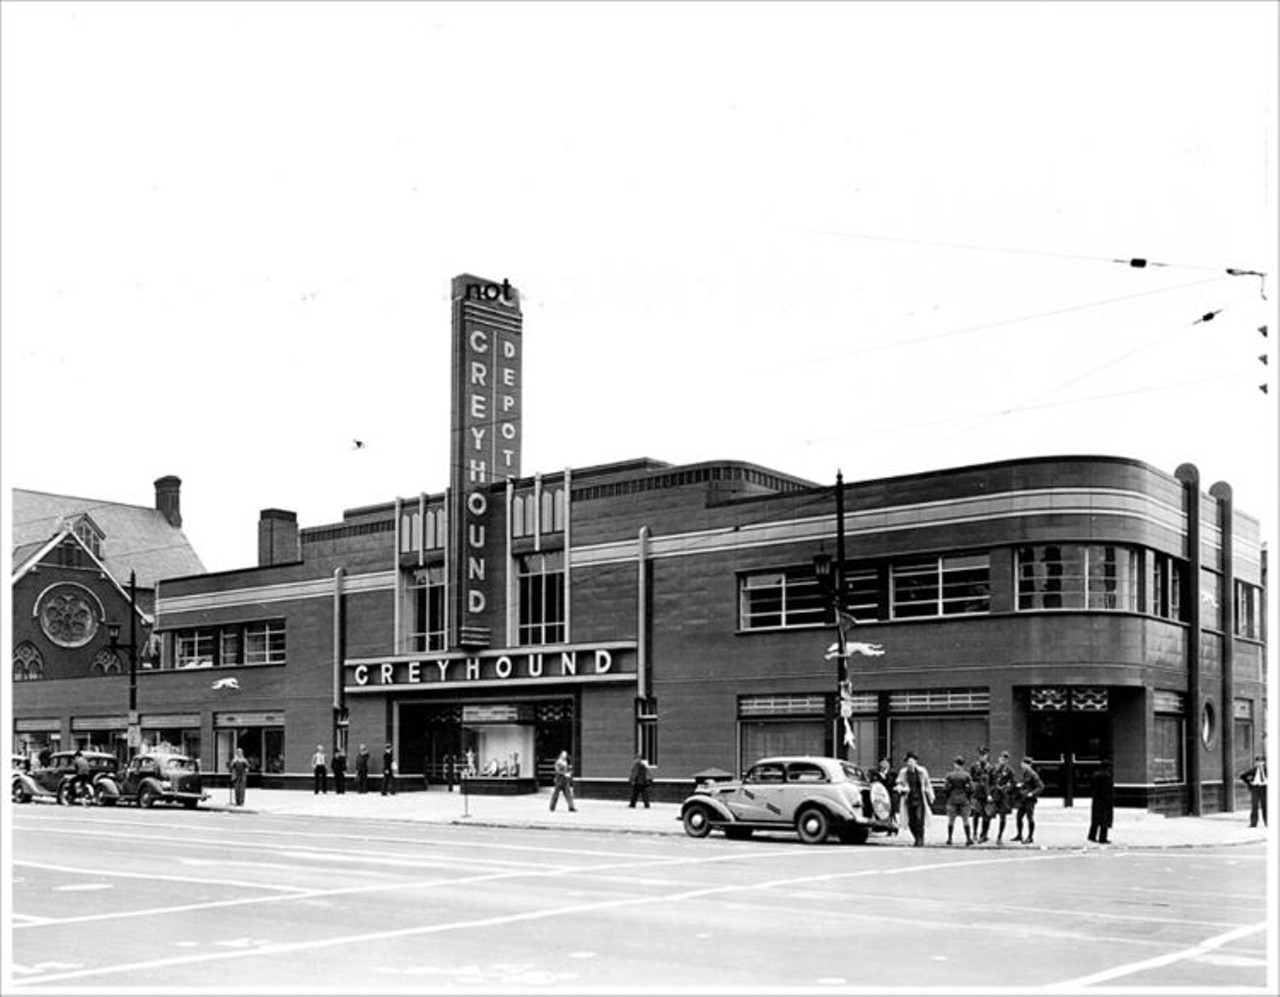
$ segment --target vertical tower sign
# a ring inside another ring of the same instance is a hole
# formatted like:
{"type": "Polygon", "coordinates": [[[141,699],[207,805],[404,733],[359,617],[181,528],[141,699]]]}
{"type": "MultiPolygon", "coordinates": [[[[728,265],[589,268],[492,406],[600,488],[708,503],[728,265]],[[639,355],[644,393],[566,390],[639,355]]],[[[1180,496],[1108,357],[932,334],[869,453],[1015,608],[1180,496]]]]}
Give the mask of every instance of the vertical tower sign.
{"type": "Polygon", "coordinates": [[[522,319],[518,291],[505,280],[495,282],[465,274],[452,280],[452,394],[449,532],[454,631],[451,641],[455,646],[485,647],[492,643],[490,622],[498,593],[491,570],[503,549],[502,525],[504,520],[495,504],[502,501],[503,492],[490,486],[520,475],[522,374],[522,319]]]}

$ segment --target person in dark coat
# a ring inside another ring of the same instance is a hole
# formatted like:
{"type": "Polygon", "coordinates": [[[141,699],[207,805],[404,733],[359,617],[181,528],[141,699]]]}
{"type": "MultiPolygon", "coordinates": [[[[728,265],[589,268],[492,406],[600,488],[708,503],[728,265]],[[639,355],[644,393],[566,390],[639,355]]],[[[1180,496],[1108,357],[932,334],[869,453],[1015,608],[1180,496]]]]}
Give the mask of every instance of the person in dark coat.
{"type": "Polygon", "coordinates": [[[638,752],[633,761],[629,775],[630,789],[630,808],[635,808],[637,799],[642,799],[645,808],[650,808],[650,786],[652,782],[651,766],[638,752]]]}
{"type": "Polygon", "coordinates": [[[455,779],[455,757],[451,752],[444,757],[444,777],[446,786],[448,791],[452,793],[455,779]]]}
{"type": "Polygon", "coordinates": [[[331,767],[333,774],[335,790],[337,794],[345,794],[345,778],[347,763],[346,753],[339,747],[334,753],[331,762],[331,767]]]}
{"type": "Polygon", "coordinates": [[[1240,774],[1240,778],[1250,787],[1251,805],[1250,827],[1256,828],[1260,813],[1264,826],[1268,825],[1267,814],[1267,792],[1268,778],[1265,759],[1264,755],[1256,755],[1254,761],[1254,766],[1240,774]]]}
{"type": "Polygon", "coordinates": [[[972,807],[973,837],[979,843],[984,843],[988,840],[990,824],[994,811],[991,795],[991,784],[993,769],[989,759],[989,749],[985,746],[980,746],[977,750],[977,760],[970,766],[969,773],[973,783],[972,807]]]}
{"type": "Polygon", "coordinates": [[[1091,821],[1088,836],[1089,841],[1101,844],[1108,844],[1108,833],[1113,824],[1114,808],[1114,784],[1113,777],[1109,764],[1104,760],[1091,778],[1091,821]]]}
{"type": "Polygon", "coordinates": [[[242,748],[238,747],[234,756],[229,765],[230,781],[234,805],[243,806],[245,799],[245,795],[249,765],[242,748]]]}
{"type": "Polygon", "coordinates": [[[361,744],[357,755],[356,762],[357,792],[360,794],[366,794],[368,787],[369,763],[369,754],[366,744],[361,744]]]}
{"type": "Polygon", "coordinates": [[[997,845],[1001,845],[1008,815],[1012,812],[1016,804],[1016,776],[1010,764],[1008,751],[1002,751],[996,765],[992,770],[990,786],[990,799],[994,815],[998,817],[997,845]]]}
{"type": "Polygon", "coordinates": [[[1017,835],[1013,840],[1030,844],[1034,843],[1035,821],[1034,816],[1036,803],[1044,787],[1043,781],[1033,766],[1033,759],[1026,755],[1022,760],[1022,769],[1021,778],[1018,784],[1018,805],[1016,817],[1017,835]],[[1027,827],[1027,837],[1023,838],[1024,819],[1027,827]]]}
{"type": "Polygon", "coordinates": [[[396,766],[392,744],[388,743],[384,749],[381,791],[381,795],[396,795],[396,766]]]}

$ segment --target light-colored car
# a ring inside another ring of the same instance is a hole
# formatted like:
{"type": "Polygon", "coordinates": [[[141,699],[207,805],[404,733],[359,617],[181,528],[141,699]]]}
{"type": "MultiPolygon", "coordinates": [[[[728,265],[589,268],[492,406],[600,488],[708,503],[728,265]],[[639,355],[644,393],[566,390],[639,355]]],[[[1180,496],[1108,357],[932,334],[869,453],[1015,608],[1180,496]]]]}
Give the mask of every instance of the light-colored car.
{"type": "Polygon", "coordinates": [[[729,838],[747,838],[755,831],[793,831],[807,844],[820,844],[834,834],[841,842],[864,844],[872,831],[888,831],[893,827],[889,792],[881,782],[870,783],[860,768],[839,759],[814,756],[777,756],[764,758],[753,764],[740,780],[703,785],[682,803],[681,817],[687,835],[700,839],[719,827],[729,838]]]}

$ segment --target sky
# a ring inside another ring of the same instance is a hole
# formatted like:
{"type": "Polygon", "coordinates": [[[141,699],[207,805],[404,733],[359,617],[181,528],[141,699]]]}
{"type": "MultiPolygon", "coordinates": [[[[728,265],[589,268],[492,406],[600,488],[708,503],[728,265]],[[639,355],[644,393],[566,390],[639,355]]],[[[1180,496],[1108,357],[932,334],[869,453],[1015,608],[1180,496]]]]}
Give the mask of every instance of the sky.
{"type": "Polygon", "coordinates": [[[293,509],[304,528],[339,521],[344,509],[442,491],[448,483],[450,278],[465,271],[516,285],[524,303],[524,474],[649,456],[674,463],[739,458],[819,482],[856,481],[1025,456],[1114,453],[1169,471],[1192,461],[1208,485],[1226,479],[1274,549],[1277,499],[1275,375],[1277,4],[1259,2],[770,4],[4,3],[0,67],[0,254],[4,485],[150,506],[156,477],[180,476],[185,533],[210,571],[255,565],[259,510],[293,509]]]}

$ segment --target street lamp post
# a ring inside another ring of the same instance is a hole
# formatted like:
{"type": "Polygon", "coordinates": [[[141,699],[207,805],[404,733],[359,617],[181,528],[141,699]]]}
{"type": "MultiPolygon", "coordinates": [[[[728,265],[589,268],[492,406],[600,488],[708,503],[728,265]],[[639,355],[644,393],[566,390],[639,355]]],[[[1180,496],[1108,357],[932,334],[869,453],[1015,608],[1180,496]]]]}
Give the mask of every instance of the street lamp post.
{"type": "Polygon", "coordinates": [[[836,554],[834,566],[829,555],[820,553],[814,557],[814,570],[820,586],[828,592],[836,631],[836,644],[828,657],[834,657],[837,663],[836,709],[837,714],[835,737],[844,744],[844,750],[836,749],[835,755],[852,761],[853,744],[850,723],[852,708],[852,692],[847,663],[848,651],[845,628],[846,605],[845,594],[845,559],[844,490],[842,472],[837,471],[835,490],[836,524],[836,554]],[[840,733],[841,726],[845,729],[843,739],[840,733]]]}
{"type": "MultiPolygon", "coordinates": [[[[132,569],[130,573],[129,590],[130,624],[129,631],[129,697],[128,720],[128,744],[131,752],[140,746],[140,724],[137,706],[137,641],[136,622],[137,618],[136,599],[136,572],[132,569]]],[[[117,652],[120,627],[119,623],[108,623],[108,630],[111,648],[113,653],[117,652]]]]}

